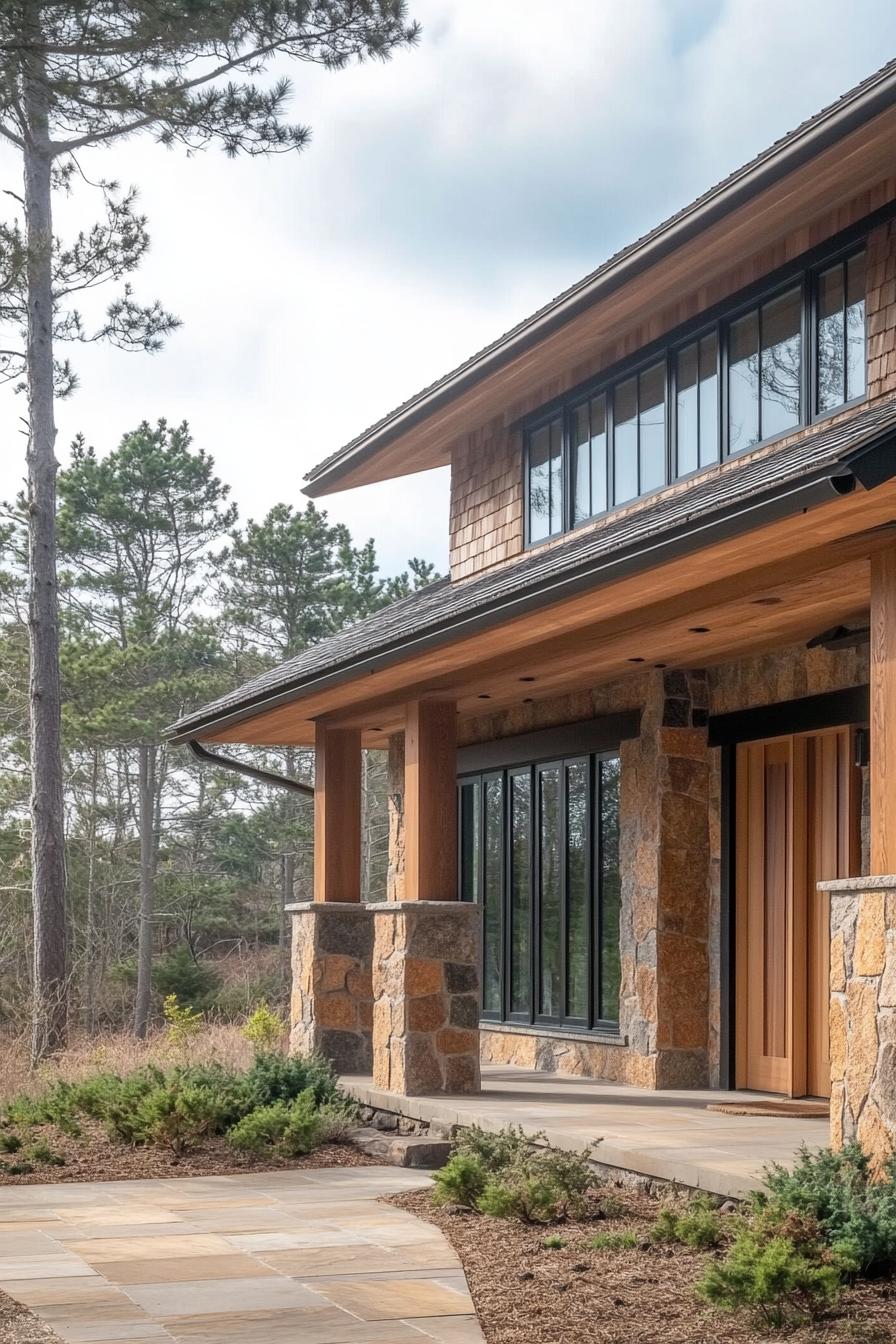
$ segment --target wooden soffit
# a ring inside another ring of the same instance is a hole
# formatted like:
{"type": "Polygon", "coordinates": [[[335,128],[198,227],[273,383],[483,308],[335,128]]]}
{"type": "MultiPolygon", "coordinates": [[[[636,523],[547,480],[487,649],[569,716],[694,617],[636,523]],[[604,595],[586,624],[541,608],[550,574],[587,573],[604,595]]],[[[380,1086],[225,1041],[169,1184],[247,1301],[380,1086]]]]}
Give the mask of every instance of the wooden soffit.
{"type": "Polygon", "coordinates": [[[859,490],[821,505],[804,515],[768,523],[745,535],[724,539],[640,573],[581,592],[540,608],[404,655],[399,651],[387,664],[318,688],[199,735],[204,742],[312,746],[317,718],[361,729],[366,745],[382,747],[391,733],[403,727],[406,701],[423,697],[456,699],[462,721],[528,700],[536,700],[594,687],[659,664],[671,667],[705,666],[807,639],[836,624],[865,617],[869,605],[870,557],[893,542],[896,531],[896,480],[869,492],[859,490]]]}

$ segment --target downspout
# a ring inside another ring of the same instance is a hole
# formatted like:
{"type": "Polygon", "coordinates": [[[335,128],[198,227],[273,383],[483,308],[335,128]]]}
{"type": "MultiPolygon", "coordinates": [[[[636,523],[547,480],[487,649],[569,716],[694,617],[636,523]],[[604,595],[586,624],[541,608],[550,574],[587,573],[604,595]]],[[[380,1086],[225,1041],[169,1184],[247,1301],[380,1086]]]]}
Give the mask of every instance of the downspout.
{"type": "Polygon", "coordinates": [[[202,761],[246,776],[262,783],[296,792],[304,796],[313,798],[314,794],[313,786],[231,758],[220,755],[207,749],[194,739],[189,739],[187,744],[195,757],[202,761]]]}

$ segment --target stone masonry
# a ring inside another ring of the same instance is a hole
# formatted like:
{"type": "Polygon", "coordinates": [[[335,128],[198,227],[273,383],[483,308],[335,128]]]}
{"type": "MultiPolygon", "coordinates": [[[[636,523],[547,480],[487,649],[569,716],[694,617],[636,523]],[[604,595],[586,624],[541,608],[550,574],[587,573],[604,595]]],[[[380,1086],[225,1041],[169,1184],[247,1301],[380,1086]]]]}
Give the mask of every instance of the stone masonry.
{"type": "Polygon", "coordinates": [[[831,1142],[835,1149],[856,1138],[878,1167],[896,1150],[896,876],[845,879],[818,884],[830,894],[831,958],[830,1056],[831,1062],[831,1142]]]}
{"type": "Polygon", "coordinates": [[[373,988],[371,974],[373,927],[369,904],[311,902],[286,907],[293,920],[292,954],[291,1049],[297,1053],[321,1052],[340,1073],[366,1074],[372,1071],[373,988]]]}
{"type": "Polygon", "coordinates": [[[631,1053],[629,1081],[660,1088],[702,1087],[708,1084],[710,818],[710,780],[706,673],[699,671],[665,671],[651,673],[639,737],[622,743],[621,826],[622,915],[621,924],[622,979],[620,1024],[631,1053]]]}
{"type": "Polygon", "coordinates": [[[433,1093],[476,1093],[480,1090],[479,1013],[481,913],[479,905],[450,901],[402,901],[371,905],[374,932],[373,955],[373,1086],[405,1097],[433,1093]]]}

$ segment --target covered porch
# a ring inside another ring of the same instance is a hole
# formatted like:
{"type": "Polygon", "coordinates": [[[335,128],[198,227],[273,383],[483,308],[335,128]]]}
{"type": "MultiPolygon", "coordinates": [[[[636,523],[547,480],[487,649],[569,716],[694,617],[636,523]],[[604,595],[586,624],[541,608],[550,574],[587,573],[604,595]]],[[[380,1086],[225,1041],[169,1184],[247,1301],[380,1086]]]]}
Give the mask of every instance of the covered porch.
{"type": "Polygon", "coordinates": [[[606,1166],[611,1180],[615,1173],[632,1173],[661,1183],[672,1182],[724,1197],[740,1197],[761,1186],[761,1172],[768,1163],[790,1164],[800,1144],[821,1148],[828,1142],[828,1120],[795,1116],[736,1116],[706,1109],[721,1103],[755,1102],[759,1094],[706,1089],[655,1091],[602,1081],[489,1064],[482,1066],[482,1092],[475,1097],[438,1094],[406,1098],[375,1088],[370,1077],[345,1077],[342,1084],[361,1104],[445,1129],[475,1124],[489,1131],[518,1125],[529,1133],[542,1131],[550,1147],[578,1151],[597,1142],[594,1160],[606,1166]]]}

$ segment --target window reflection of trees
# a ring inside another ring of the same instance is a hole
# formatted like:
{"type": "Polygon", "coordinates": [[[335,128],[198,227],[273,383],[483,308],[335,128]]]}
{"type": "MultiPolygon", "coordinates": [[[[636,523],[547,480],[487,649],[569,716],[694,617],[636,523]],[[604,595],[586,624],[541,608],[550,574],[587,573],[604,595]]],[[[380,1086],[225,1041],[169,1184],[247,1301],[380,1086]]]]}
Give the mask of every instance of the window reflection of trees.
{"type": "Polygon", "coordinates": [[[620,897],[618,823],[619,764],[616,758],[574,758],[538,767],[528,766],[462,781],[460,792],[461,897],[483,900],[483,1013],[500,1018],[506,1011],[519,1021],[540,1017],[586,1025],[597,1020],[618,1021],[620,897]],[[537,943],[533,946],[532,929],[537,930],[537,943]]]}
{"type": "Polygon", "coordinates": [[[544,1016],[555,1017],[560,1014],[560,983],[561,853],[560,798],[560,768],[553,767],[540,771],[540,957],[541,969],[539,1010],[544,1016]]]}

